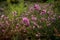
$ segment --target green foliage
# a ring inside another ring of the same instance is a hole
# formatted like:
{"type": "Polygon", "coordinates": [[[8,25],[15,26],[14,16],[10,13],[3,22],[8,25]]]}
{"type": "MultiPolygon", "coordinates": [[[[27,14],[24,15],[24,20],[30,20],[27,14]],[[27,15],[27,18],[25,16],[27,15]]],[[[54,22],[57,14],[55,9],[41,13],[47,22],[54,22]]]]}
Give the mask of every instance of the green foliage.
{"type": "Polygon", "coordinates": [[[53,0],[47,0],[48,3],[53,2],[55,1],[53,0]]]}
{"type": "Polygon", "coordinates": [[[9,3],[6,11],[7,11],[7,13],[10,19],[11,18],[12,20],[13,17],[12,12],[16,11],[17,12],[17,16],[20,16],[21,13],[27,9],[25,8],[24,7],[24,1],[22,0],[20,0],[20,3],[18,4],[13,4],[9,3]]]}
{"type": "Polygon", "coordinates": [[[54,11],[58,13],[59,16],[60,14],[60,0],[57,0],[54,4],[54,11]]]}

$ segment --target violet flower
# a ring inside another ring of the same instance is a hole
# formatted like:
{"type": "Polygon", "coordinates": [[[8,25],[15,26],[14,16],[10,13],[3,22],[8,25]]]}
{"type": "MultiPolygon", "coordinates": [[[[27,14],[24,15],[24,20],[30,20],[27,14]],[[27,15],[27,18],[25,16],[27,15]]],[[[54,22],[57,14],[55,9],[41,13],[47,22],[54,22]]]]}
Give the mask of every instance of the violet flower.
{"type": "Polygon", "coordinates": [[[50,21],[51,19],[52,18],[48,17],[47,20],[50,21]]]}
{"type": "Polygon", "coordinates": [[[40,10],[40,6],[37,4],[35,4],[34,7],[36,10],[40,10]]]}
{"type": "Polygon", "coordinates": [[[31,19],[34,21],[36,21],[38,19],[35,17],[33,15],[31,19]]]}
{"type": "Polygon", "coordinates": [[[16,29],[18,29],[19,25],[20,24],[16,24],[16,29]]]}
{"type": "Polygon", "coordinates": [[[42,15],[46,14],[46,10],[42,10],[40,14],[41,15],[42,15]]]}
{"type": "Polygon", "coordinates": [[[23,17],[22,20],[25,25],[28,26],[30,25],[29,19],[27,17],[23,17]]]}
{"type": "Polygon", "coordinates": [[[56,18],[52,17],[51,16],[51,21],[54,22],[56,21],[56,18]]]}
{"type": "Polygon", "coordinates": [[[2,30],[3,34],[5,31],[3,28],[2,30]]]}

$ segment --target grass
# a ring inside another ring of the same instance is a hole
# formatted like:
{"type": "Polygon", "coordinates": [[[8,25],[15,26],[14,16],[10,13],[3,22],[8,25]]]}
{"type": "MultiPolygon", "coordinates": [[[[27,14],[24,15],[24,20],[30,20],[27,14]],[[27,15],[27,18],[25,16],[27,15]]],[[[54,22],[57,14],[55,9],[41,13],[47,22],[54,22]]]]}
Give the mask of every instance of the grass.
{"type": "Polygon", "coordinates": [[[24,9],[23,3],[16,5],[10,5],[12,4],[8,5],[9,9],[8,8],[9,12],[9,15],[7,15],[11,18],[12,18],[12,14],[11,13],[15,11],[19,12],[18,13],[18,15],[19,17],[21,13],[24,9]]]}
{"type": "Polygon", "coordinates": [[[0,8],[1,6],[4,10],[3,11],[5,15],[7,15],[11,20],[13,17],[12,12],[16,11],[17,12],[17,16],[21,16],[19,15],[26,10],[27,10],[27,7],[24,7],[24,0],[19,0],[19,3],[15,4],[13,4],[9,1],[11,0],[6,0],[8,1],[2,1],[0,4],[0,8]]]}

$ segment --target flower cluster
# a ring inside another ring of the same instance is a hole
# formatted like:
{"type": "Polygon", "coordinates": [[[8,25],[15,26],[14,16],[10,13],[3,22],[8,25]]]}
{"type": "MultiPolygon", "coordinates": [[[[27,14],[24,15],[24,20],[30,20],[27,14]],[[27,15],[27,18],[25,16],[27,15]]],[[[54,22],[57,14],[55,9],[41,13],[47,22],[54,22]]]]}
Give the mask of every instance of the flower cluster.
{"type": "Polygon", "coordinates": [[[35,5],[30,8],[29,8],[27,12],[24,12],[24,15],[22,12],[21,16],[15,18],[16,15],[17,17],[17,12],[15,11],[12,13],[14,17],[11,19],[9,19],[9,17],[5,15],[1,15],[0,18],[0,39],[9,38],[10,38],[15,35],[16,35],[17,33],[18,37],[22,37],[17,39],[26,40],[24,39],[29,40],[30,39],[37,40],[39,39],[40,40],[40,37],[43,36],[47,36],[46,39],[49,35],[49,39],[50,37],[51,36],[55,34],[60,33],[60,28],[59,30],[60,26],[60,16],[59,16],[52,11],[53,10],[49,11],[49,9],[47,12],[47,9],[42,9],[41,6],[40,6],[37,4],[35,4],[35,5]],[[35,39],[33,39],[33,38],[34,38],[35,39]]]}

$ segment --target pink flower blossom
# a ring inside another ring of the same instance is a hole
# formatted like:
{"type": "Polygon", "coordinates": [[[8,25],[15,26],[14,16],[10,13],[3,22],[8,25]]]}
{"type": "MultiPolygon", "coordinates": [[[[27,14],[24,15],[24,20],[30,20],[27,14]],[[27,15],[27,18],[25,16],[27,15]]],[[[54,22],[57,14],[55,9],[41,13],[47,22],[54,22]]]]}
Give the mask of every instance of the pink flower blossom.
{"type": "Polygon", "coordinates": [[[48,17],[47,20],[50,21],[51,19],[52,18],[48,17]]]}
{"type": "Polygon", "coordinates": [[[10,25],[8,21],[5,21],[8,26],[10,25]]]}
{"type": "Polygon", "coordinates": [[[4,20],[8,20],[9,18],[10,17],[4,16],[4,20]]]}
{"type": "Polygon", "coordinates": [[[52,17],[51,16],[51,21],[54,22],[56,21],[56,18],[52,17]]]}
{"type": "Polygon", "coordinates": [[[24,24],[26,24],[26,26],[29,26],[30,24],[29,19],[27,17],[23,17],[22,19],[24,24]]]}
{"type": "Polygon", "coordinates": [[[38,26],[39,25],[35,22],[33,22],[34,26],[38,26]]]}
{"type": "Polygon", "coordinates": [[[36,10],[40,10],[40,6],[37,4],[35,4],[34,7],[36,10]]]}
{"type": "Polygon", "coordinates": [[[2,32],[5,32],[4,28],[3,30],[2,28],[2,32]]]}
{"type": "Polygon", "coordinates": [[[35,17],[33,15],[31,19],[34,21],[36,21],[38,19],[35,17]]]}
{"type": "Polygon", "coordinates": [[[49,23],[48,22],[47,27],[50,27],[51,25],[51,23],[49,23]]]}
{"type": "Polygon", "coordinates": [[[34,11],[34,9],[35,8],[31,7],[29,9],[30,12],[34,11]]]}
{"type": "Polygon", "coordinates": [[[60,19],[60,16],[57,17],[60,19]]]}
{"type": "Polygon", "coordinates": [[[41,20],[42,21],[46,21],[46,18],[42,17],[41,20]]]}
{"type": "Polygon", "coordinates": [[[42,15],[46,14],[46,10],[42,10],[40,14],[41,15],[42,15]]]}
{"type": "Polygon", "coordinates": [[[18,29],[19,25],[18,23],[16,26],[16,29],[18,29]]]}
{"type": "Polygon", "coordinates": [[[1,19],[2,18],[6,15],[1,15],[1,19]]]}

